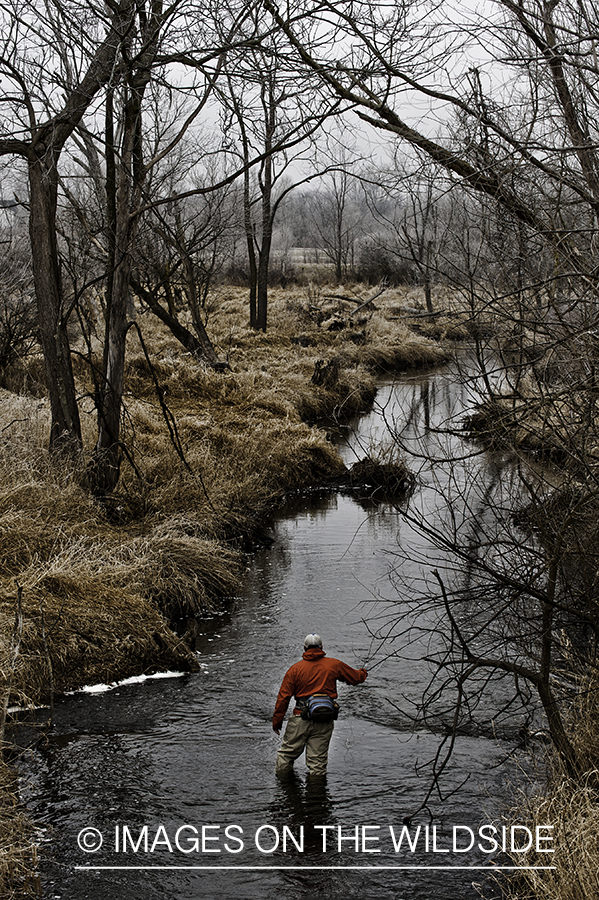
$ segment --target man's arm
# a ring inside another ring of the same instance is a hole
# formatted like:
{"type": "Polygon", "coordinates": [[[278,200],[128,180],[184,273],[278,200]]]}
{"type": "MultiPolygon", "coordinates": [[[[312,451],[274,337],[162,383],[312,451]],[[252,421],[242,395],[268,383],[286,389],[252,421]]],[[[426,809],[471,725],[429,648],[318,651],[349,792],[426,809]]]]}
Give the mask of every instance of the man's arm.
{"type": "Polygon", "coordinates": [[[283,679],[277,698],[272,723],[273,730],[279,735],[281,727],[291,699],[294,695],[295,689],[295,685],[293,677],[293,666],[286,673],[283,679]]]}
{"type": "Polygon", "coordinates": [[[357,670],[342,662],[343,661],[338,661],[339,667],[337,678],[347,684],[352,685],[356,685],[362,683],[366,680],[368,672],[364,667],[357,670]]]}

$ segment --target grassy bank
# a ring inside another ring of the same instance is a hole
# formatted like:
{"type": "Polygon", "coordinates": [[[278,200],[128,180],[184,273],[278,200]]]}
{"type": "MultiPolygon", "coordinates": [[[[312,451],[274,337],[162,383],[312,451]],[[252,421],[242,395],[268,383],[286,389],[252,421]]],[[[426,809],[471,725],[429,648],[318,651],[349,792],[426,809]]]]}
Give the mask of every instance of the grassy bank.
{"type": "MultiPolygon", "coordinates": [[[[183,350],[166,329],[146,311],[138,311],[144,346],[133,329],[129,336],[123,437],[128,451],[117,490],[99,502],[84,489],[86,456],[94,445],[96,423],[89,366],[75,358],[86,446],[84,456],[75,468],[50,457],[47,451],[50,421],[42,380],[42,359],[34,356],[7,375],[12,390],[1,390],[0,423],[0,635],[4,696],[22,707],[33,706],[90,683],[113,682],[135,674],[198,668],[193,649],[197,618],[234,593],[267,514],[288,491],[340,477],[346,470],[320,421],[343,420],[368,407],[374,397],[377,374],[441,362],[447,353],[435,342],[408,329],[397,312],[402,295],[394,291],[356,319],[343,301],[329,301],[305,291],[299,295],[273,291],[268,334],[254,333],[247,326],[247,291],[222,288],[209,309],[208,329],[221,359],[230,365],[222,374],[210,370],[183,350]]],[[[14,774],[5,763],[0,764],[0,839],[1,843],[0,897],[23,896],[36,892],[35,851],[31,827],[15,800],[14,774]]]]}
{"type": "MultiPolygon", "coordinates": [[[[193,669],[193,617],[235,590],[244,569],[244,551],[259,530],[265,514],[288,491],[339,475],[344,466],[322,428],[311,425],[326,415],[345,418],[368,406],[374,395],[376,373],[438,362],[446,355],[437,344],[409,330],[397,315],[398,298],[393,293],[354,320],[340,301],[315,301],[314,297],[273,291],[269,333],[253,333],[247,326],[246,291],[222,288],[210,312],[208,327],[220,357],[231,367],[223,373],[211,371],[184,351],[157,319],[140,310],[139,319],[145,350],[133,329],[129,337],[124,438],[128,453],[117,490],[100,503],[82,488],[85,457],[75,472],[47,455],[49,415],[45,396],[3,391],[0,421],[0,612],[3,622],[5,684],[11,678],[11,702],[27,705],[92,682],[110,682],[134,674],[172,668],[193,669]],[[8,661],[18,636],[13,626],[18,596],[21,600],[23,624],[14,674],[8,661]]],[[[93,387],[88,366],[79,360],[77,370],[87,451],[94,446],[96,421],[91,396],[93,387]]],[[[39,384],[40,359],[33,358],[21,376],[27,385],[39,384]]]]}
{"type": "Polygon", "coordinates": [[[552,622],[542,634],[554,633],[551,664],[553,689],[560,698],[566,736],[576,761],[576,767],[565,765],[549,747],[541,757],[538,781],[533,790],[523,796],[513,815],[533,827],[538,823],[553,825],[555,854],[513,854],[514,866],[555,866],[554,869],[521,870],[504,885],[505,900],[586,900],[599,895],[599,840],[597,835],[599,790],[599,682],[596,657],[599,556],[599,469],[595,331],[564,316],[556,323],[548,313],[546,322],[517,332],[495,344],[494,365],[509,376],[463,424],[471,437],[491,450],[507,453],[524,470],[527,504],[517,512],[514,523],[533,536],[539,548],[539,559],[554,576],[558,592],[548,605],[552,622]]]}
{"type": "Polygon", "coordinates": [[[39,877],[36,872],[37,855],[33,825],[20,804],[17,780],[14,770],[4,762],[0,762],[0,896],[5,900],[15,900],[19,898],[39,895],[40,889],[39,877]]]}
{"type": "Polygon", "coordinates": [[[520,867],[556,866],[554,869],[524,869],[508,879],[504,889],[505,900],[586,900],[599,896],[599,772],[597,764],[599,754],[599,677],[593,669],[582,685],[577,699],[573,704],[568,725],[568,731],[581,762],[581,775],[576,778],[568,777],[551,753],[541,759],[542,768],[538,787],[531,793],[523,795],[515,811],[521,821],[527,821],[532,828],[537,824],[552,824],[553,829],[555,853],[550,855],[535,852],[533,847],[529,852],[518,854],[513,863],[520,867]]]}

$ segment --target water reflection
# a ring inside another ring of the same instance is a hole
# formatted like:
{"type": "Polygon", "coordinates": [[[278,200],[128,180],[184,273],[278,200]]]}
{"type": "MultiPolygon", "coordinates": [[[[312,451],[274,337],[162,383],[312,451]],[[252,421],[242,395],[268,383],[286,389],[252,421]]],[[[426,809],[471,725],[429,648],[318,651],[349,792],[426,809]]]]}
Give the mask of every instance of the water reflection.
{"type": "MultiPolygon", "coordinates": [[[[456,726],[463,733],[500,734],[513,737],[537,714],[529,689],[518,677],[517,666],[525,664],[536,666],[539,653],[542,608],[538,602],[546,577],[546,555],[541,552],[534,535],[523,533],[514,516],[514,509],[530,501],[529,487],[542,491],[545,476],[501,453],[488,453],[460,438],[460,424],[478,396],[478,377],[467,365],[452,365],[425,382],[418,377],[389,385],[379,398],[377,408],[341,446],[348,459],[382,446],[383,452],[403,454],[418,471],[417,488],[407,502],[398,526],[397,546],[390,550],[390,585],[374,585],[376,600],[368,625],[382,655],[375,654],[375,666],[382,662],[387,670],[392,658],[414,666],[419,673],[418,691],[405,690],[400,708],[406,716],[411,707],[415,720],[430,730],[449,731],[456,726]],[[466,682],[464,675],[467,663],[480,658],[487,660],[466,682]]],[[[499,370],[491,375],[496,382],[502,377],[499,370]]]]}
{"type": "MultiPolygon", "coordinates": [[[[33,754],[28,775],[32,808],[55,831],[44,857],[47,896],[72,900],[178,900],[198,896],[236,900],[281,895],[287,900],[304,900],[317,892],[328,898],[383,900],[476,900],[473,872],[429,872],[430,854],[395,852],[388,832],[416,812],[429,785],[423,763],[436,754],[441,723],[416,731],[404,707],[418,702],[431,674],[426,658],[431,648],[425,631],[404,642],[393,631],[398,609],[397,559],[402,561],[402,577],[422,578],[422,561],[429,569],[443,561],[443,549],[426,540],[395,506],[332,493],[309,493],[290,501],[273,522],[275,544],[257,553],[240,595],[224,614],[207,618],[197,645],[202,672],[184,678],[124,687],[101,696],[79,696],[59,705],[47,747],[33,754]],[[340,687],[341,714],[331,744],[327,782],[310,783],[300,762],[295,780],[282,784],[273,775],[278,741],[269,724],[282,674],[300,655],[304,635],[311,630],[323,635],[327,654],[370,669],[369,679],[357,689],[340,687]],[[76,866],[145,862],[148,855],[118,852],[109,843],[91,860],[77,845],[79,830],[88,824],[111,836],[117,826],[139,829],[144,823],[155,830],[161,823],[171,837],[182,824],[241,828],[245,846],[236,854],[219,843],[220,853],[187,854],[161,846],[151,856],[153,863],[187,865],[187,870],[138,872],[81,872],[76,866]],[[378,854],[356,851],[350,842],[323,850],[322,826],[341,828],[347,837],[363,825],[379,828],[378,854]],[[252,837],[261,826],[304,835],[304,849],[278,847],[273,853],[258,851],[252,837]],[[372,865],[373,858],[380,865],[419,864],[420,870],[274,869],[275,864],[372,865]],[[190,864],[271,866],[270,870],[190,870],[190,864]]],[[[394,454],[398,439],[418,473],[418,488],[408,508],[421,508],[434,520],[447,514],[439,502],[439,486],[462,485],[462,476],[444,469],[448,447],[466,461],[476,455],[448,430],[468,402],[468,388],[447,371],[381,389],[378,410],[364,419],[342,448],[349,462],[375,443],[394,454]]],[[[431,811],[439,825],[488,823],[496,813],[505,777],[497,767],[507,745],[473,734],[457,740],[453,765],[444,782],[445,798],[431,801],[431,811]],[[450,793],[467,779],[457,795],[450,793]]],[[[506,483],[505,473],[498,463],[494,484],[506,483]]],[[[458,861],[474,865],[476,855],[458,861]]]]}
{"type": "Polygon", "coordinates": [[[317,779],[307,776],[304,780],[295,774],[285,779],[278,779],[276,796],[269,806],[269,822],[280,826],[289,825],[295,836],[302,835],[302,851],[298,852],[294,844],[289,842],[290,853],[285,854],[286,859],[298,863],[320,862],[322,853],[322,831],[315,826],[335,824],[337,820],[335,815],[333,798],[326,779],[317,779]]]}

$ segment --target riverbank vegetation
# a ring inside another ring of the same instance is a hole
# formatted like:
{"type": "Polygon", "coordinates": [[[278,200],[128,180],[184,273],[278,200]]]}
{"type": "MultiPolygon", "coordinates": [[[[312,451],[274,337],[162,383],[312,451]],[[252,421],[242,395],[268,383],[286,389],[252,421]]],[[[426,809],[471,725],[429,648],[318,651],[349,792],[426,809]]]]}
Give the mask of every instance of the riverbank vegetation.
{"type": "MultiPolygon", "coordinates": [[[[464,511],[452,533],[439,534],[412,509],[405,513],[455,561],[456,584],[437,571],[414,602],[433,605],[452,646],[440,669],[454,679],[441,693],[446,718],[464,728],[495,676],[510,677],[523,707],[537,696],[569,791],[556,791],[565,801],[593,783],[596,752],[584,754],[569,712],[594,685],[598,627],[598,311],[596,258],[599,209],[599,144],[597,140],[597,10],[592,3],[492,0],[480,14],[468,4],[345,2],[280,6],[275,2],[198,4],[178,0],[168,8],[120,0],[101,10],[70,0],[48,7],[26,0],[18,10],[4,3],[0,153],[5,164],[0,202],[0,380],[3,388],[0,433],[0,608],[5,699],[33,703],[85,683],[168,666],[193,667],[194,616],[234,588],[266,512],[285,491],[345,475],[324,430],[312,427],[328,415],[345,419],[372,399],[375,373],[443,359],[437,341],[470,340],[479,368],[469,387],[477,407],[462,428],[487,450],[496,477],[485,496],[473,482],[448,499],[464,511]],[[520,502],[515,515],[503,506],[499,487],[508,470],[520,502]],[[464,672],[475,673],[471,707],[464,703],[464,672]],[[494,516],[487,522],[479,510],[492,499],[494,516]]],[[[538,729],[534,716],[526,722],[525,741],[538,729]]]]}
{"type": "MultiPolygon", "coordinates": [[[[98,498],[87,487],[85,451],[76,465],[47,451],[50,420],[48,402],[39,386],[34,395],[3,390],[0,418],[0,526],[2,651],[5,703],[23,708],[53,701],[59,694],[95,683],[111,683],[135,674],[198,668],[193,649],[198,618],[236,591],[249,551],[263,541],[265,516],[289,492],[316,485],[334,485],[349,475],[326,431],[368,407],[374,396],[376,374],[437,363],[447,358],[448,350],[410,330],[396,315],[404,291],[390,291],[387,300],[361,316],[359,341],[350,327],[331,331],[321,325],[348,304],[320,302],[302,289],[272,292],[272,326],[267,336],[248,327],[245,290],[222,288],[212,331],[215,347],[229,367],[217,372],[181,349],[168,329],[140,309],[138,321],[143,338],[131,331],[124,396],[126,456],[118,488],[98,498]]],[[[11,883],[18,895],[36,856],[26,818],[17,816],[10,791],[6,791],[0,831],[15,848],[2,873],[7,892],[11,883]]],[[[38,385],[40,359],[34,352],[5,373],[8,381],[38,385]]],[[[83,429],[93,447],[94,420],[92,400],[81,402],[83,429]]],[[[80,367],[76,384],[81,397],[93,386],[88,367],[80,367]]],[[[28,890],[38,884],[31,875],[28,890]]]]}
{"type": "MultiPolygon", "coordinates": [[[[244,567],[243,551],[259,540],[265,514],[288,491],[331,482],[346,470],[323,428],[307,424],[327,417],[329,427],[368,407],[373,398],[375,373],[439,362],[448,351],[411,331],[393,315],[398,302],[392,291],[384,307],[362,316],[359,342],[351,329],[330,331],[311,319],[303,295],[280,291],[271,298],[273,323],[268,335],[257,334],[246,325],[245,292],[231,288],[221,297],[212,340],[229,367],[217,372],[182,351],[168,330],[147,314],[138,317],[144,347],[136,330],[131,332],[125,385],[123,438],[128,448],[118,488],[98,498],[87,489],[85,451],[77,466],[54,459],[47,450],[50,419],[46,398],[3,392],[0,484],[0,555],[3,561],[0,601],[9,651],[16,607],[20,599],[23,621],[11,688],[11,703],[47,703],[50,694],[159,669],[195,667],[192,648],[195,616],[234,591],[244,567]]],[[[81,402],[83,430],[93,448],[94,414],[91,400],[81,402]]],[[[76,384],[80,396],[90,395],[93,387],[87,368],[80,367],[76,384]]],[[[18,368],[20,379],[32,380],[40,363],[34,355],[18,368]]]]}
{"type": "Polygon", "coordinates": [[[39,875],[36,870],[37,864],[37,853],[35,827],[22,804],[16,771],[3,760],[0,764],[0,835],[2,850],[0,857],[0,895],[7,900],[15,898],[40,896],[41,885],[39,875]]]}
{"type": "MultiPolygon", "coordinates": [[[[504,384],[489,391],[475,413],[463,423],[468,433],[497,456],[516,460],[524,495],[512,514],[514,530],[521,535],[520,558],[528,553],[527,564],[514,567],[511,589],[504,574],[502,596],[529,596],[522,609],[529,621],[526,626],[516,617],[518,634],[527,635],[531,645],[520,649],[520,659],[534,660],[532,666],[519,673],[538,689],[540,674],[546,682],[539,694],[545,716],[528,730],[524,743],[529,749],[539,738],[550,743],[538,757],[539,765],[547,765],[548,773],[538,775],[537,788],[524,798],[518,812],[533,822],[552,821],[558,841],[553,871],[522,871],[508,883],[507,896],[520,900],[580,900],[598,893],[599,846],[596,838],[599,748],[599,671],[597,665],[599,542],[598,462],[599,426],[595,372],[596,359],[594,298],[569,299],[556,322],[555,309],[546,316],[551,326],[533,327],[536,316],[531,316],[528,327],[497,349],[504,384]]],[[[528,854],[516,864],[543,865],[541,857],[528,854]]]]}
{"type": "Polygon", "coordinates": [[[586,675],[576,698],[569,709],[568,730],[582,764],[577,777],[567,777],[558,761],[549,754],[537,757],[538,769],[532,785],[526,779],[523,787],[515,789],[511,814],[529,823],[551,823],[555,837],[555,854],[537,853],[534,847],[518,855],[513,864],[522,868],[501,883],[502,895],[508,900],[585,900],[596,895],[599,888],[597,861],[599,856],[597,792],[598,788],[596,763],[599,750],[599,732],[597,726],[599,712],[597,672],[586,675]]]}

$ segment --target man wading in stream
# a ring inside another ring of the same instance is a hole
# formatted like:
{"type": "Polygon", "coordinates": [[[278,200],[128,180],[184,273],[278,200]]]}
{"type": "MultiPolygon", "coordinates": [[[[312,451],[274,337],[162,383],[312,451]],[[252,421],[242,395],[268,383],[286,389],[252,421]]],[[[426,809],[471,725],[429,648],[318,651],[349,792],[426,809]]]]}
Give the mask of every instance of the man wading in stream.
{"type": "Polygon", "coordinates": [[[305,749],[306,761],[311,776],[322,777],[326,775],[329,745],[338,711],[336,685],[337,679],[349,685],[356,685],[365,681],[368,671],[364,668],[357,670],[339,660],[326,657],[322,647],[322,638],[316,634],[307,634],[304,643],[303,659],[291,666],[285,674],[278,694],[273,719],[273,730],[279,734],[291,698],[295,697],[295,707],[286,727],[282,743],[277,755],[276,774],[283,778],[292,774],[294,762],[305,749]]]}

